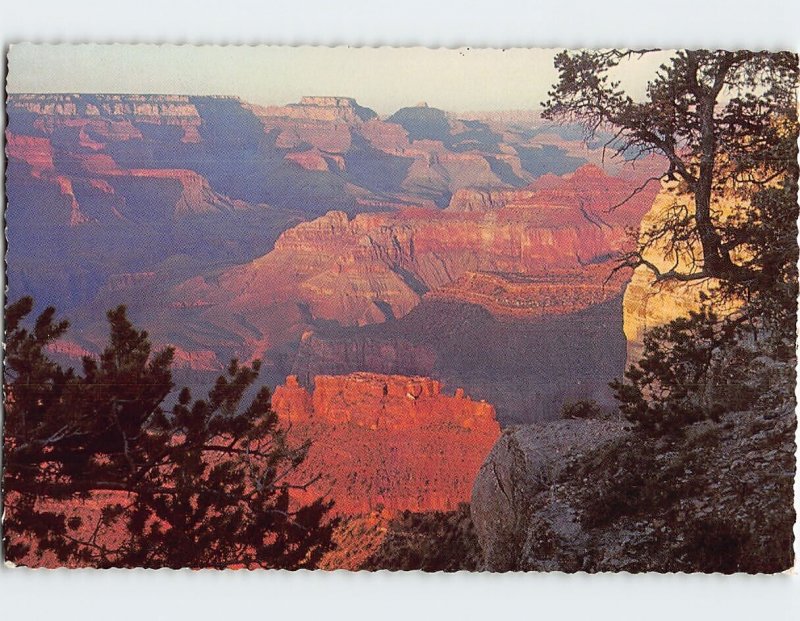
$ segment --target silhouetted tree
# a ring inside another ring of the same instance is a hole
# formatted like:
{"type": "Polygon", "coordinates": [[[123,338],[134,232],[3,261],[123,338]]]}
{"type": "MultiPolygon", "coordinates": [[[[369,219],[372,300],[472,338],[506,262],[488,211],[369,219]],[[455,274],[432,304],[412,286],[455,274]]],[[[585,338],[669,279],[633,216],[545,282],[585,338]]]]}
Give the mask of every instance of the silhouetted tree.
{"type": "Polygon", "coordinates": [[[746,390],[741,385],[738,398],[716,394],[710,402],[708,388],[714,384],[707,375],[713,357],[733,356],[736,341],[748,335],[763,352],[777,360],[790,361],[794,355],[797,288],[797,115],[798,55],[785,52],[683,50],[673,53],[650,80],[643,101],[633,100],[610,75],[651,51],[609,50],[559,53],[554,61],[560,78],[549,94],[544,113],[545,118],[582,124],[587,141],[603,134],[613,157],[636,159],[656,152],[666,159],[665,174],[647,180],[672,179],[677,197],[686,199],[639,233],[637,248],[621,257],[620,267],[647,267],[657,283],[669,281],[686,282],[715,278],[716,296],[703,311],[668,323],[645,334],[642,358],[625,372],[625,380],[611,382],[623,413],[643,431],[659,433],[682,430],[684,424],[719,415],[725,407],[747,407],[746,390]],[[713,304],[721,300],[736,300],[737,311],[727,318],[716,317],[713,304]],[[675,261],[672,268],[662,270],[647,258],[655,251],[675,261]]]}
{"type": "Polygon", "coordinates": [[[64,369],[47,357],[46,347],[67,331],[67,321],[56,322],[54,308],[43,311],[30,331],[21,324],[34,307],[31,298],[24,298],[6,309],[6,338],[4,460],[4,539],[6,559],[17,563],[50,552],[62,563],[97,566],[190,567],[312,567],[330,547],[334,522],[327,516],[332,503],[319,499],[306,504],[292,502],[293,489],[309,485],[291,477],[307,453],[308,445],[292,448],[271,407],[268,388],[261,388],[246,408],[240,409],[241,401],[258,376],[260,364],[240,365],[234,359],[204,399],[193,400],[185,387],[170,410],[162,405],[172,390],[172,348],[153,352],[147,333],[133,328],[122,306],[109,312],[110,342],[99,358],[84,357],[82,374],[64,369]]]}
{"type": "MultiPolygon", "coordinates": [[[[638,249],[624,256],[623,265],[634,267],[645,265],[660,280],[694,281],[710,277],[753,286],[764,279],[765,258],[760,252],[753,253],[753,246],[768,241],[759,237],[758,206],[748,205],[732,218],[715,208],[715,199],[733,194],[747,203],[755,193],[782,180],[796,178],[797,101],[798,56],[787,52],[771,52],[687,50],[677,51],[649,81],[644,101],[634,101],[610,75],[620,65],[649,51],[609,51],[560,52],[554,61],[560,77],[545,103],[544,118],[581,123],[587,139],[610,135],[604,146],[615,154],[632,160],[655,152],[667,158],[666,177],[680,182],[680,191],[692,198],[693,208],[678,210],[662,226],[643,232],[638,249]],[[650,247],[665,244],[668,249],[680,250],[696,244],[703,252],[694,269],[684,270],[677,267],[662,272],[644,256],[650,247]]],[[[783,227],[793,220],[794,208],[777,220],[783,227]]],[[[770,246],[771,255],[788,250],[785,246],[770,246]]]]}

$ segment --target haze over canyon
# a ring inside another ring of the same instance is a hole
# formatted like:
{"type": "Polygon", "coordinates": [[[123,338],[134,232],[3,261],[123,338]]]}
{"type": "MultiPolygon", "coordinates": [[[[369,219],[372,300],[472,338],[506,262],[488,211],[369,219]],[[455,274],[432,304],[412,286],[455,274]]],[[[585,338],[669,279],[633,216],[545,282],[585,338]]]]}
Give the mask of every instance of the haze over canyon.
{"type": "MultiPolygon", "coordinates": [[[[260,107],[235,98],[161,95],[11,94],[8,100],[7,157],[9,300],[31,294],[39,307],[54,305],[73,322],[68,334],[50,349],[53,357],[76,364],[83,355],[97,355],[108,334],[102,311],[122,303],[159,346],[173,345],[180,383],[205,387],[231,358],[264,360],[263,378],[274,390],[273,407],[313,449],[304,468],[327,473],[313,491],[332,494],[342,515],[356,515],[375,510],[452,510],[469,498],[475,474],[505,425],[551,419],[565,402],[583,398],[610,403],[609,380],[622,372],[629,346],[623,331],[623,293],[632,273],[612,270],[620,253],[632,247],[641,221],[662,187],[646,181],[664,167],[657,158],[638,160],[635,166],[605,156],[601,143],[585,147],[576,128],[551,126],[532,112],[453,115],[420,103],[383,118],[349,97],[311,97],[280,107],[260,107]]],[[[637,322],[635,307],[626,316],[637,322]]]]}

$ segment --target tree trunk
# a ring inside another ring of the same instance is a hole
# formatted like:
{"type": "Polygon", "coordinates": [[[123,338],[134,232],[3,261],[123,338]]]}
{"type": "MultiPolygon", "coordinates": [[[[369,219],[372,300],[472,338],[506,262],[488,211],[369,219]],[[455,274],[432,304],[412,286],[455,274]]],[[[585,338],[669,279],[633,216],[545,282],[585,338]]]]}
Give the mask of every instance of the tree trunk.
{"type": "Polygon", "coordinates": [[[734,266],[727,251],[723,250],[720,238],[711,218],[711,201],[716,153],[716,141],[714,117],[716,98],[710,95],[704,95],[698,102],[698,114],[700,118],[701,142],[701,152],[697,182],[694,185],[695,211],[695,219],[703,253],[703,269],[710,276],[723,277],[733,270],[734,266]]]}

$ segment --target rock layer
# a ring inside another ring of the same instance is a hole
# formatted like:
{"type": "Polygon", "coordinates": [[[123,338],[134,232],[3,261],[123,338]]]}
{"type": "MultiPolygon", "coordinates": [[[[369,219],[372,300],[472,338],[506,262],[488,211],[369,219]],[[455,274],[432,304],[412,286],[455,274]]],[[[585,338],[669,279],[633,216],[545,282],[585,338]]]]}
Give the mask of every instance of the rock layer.
{"type": "MultiPolygon", "coordinates": [[[[628,227],[635,225],[648,205],[646,197],[611,214],[604,214],[610,204],[633,189],[632,183],[611,178],[591,166],[564,179],[546,179],[542,188],[508,191],[491,211],[471,212],[407,208],[391,212],[358,214],[355,218],[337,210],[287,230],[278,238],[272,251],[248,264],[224,271],[212,280],[194,278],[175,288],[166,302],[170,308],[205,308],[200,315],[204,323],[240,334],[244,356],[263,356],[267,350],[299,339],[308,329],[318,330],[333,326],[363,326],[403,318],[424,299],[457,301],[482,306],[497,316],[530,317],[577,312],[589,306],[614,298],[628,274],[619,273],[606,282],[613,269],[612,258],[629,244],[628,227]],[[231,316],[241,317],[248,329],[231,328],[231,316]]],[[[184,325],[182,317],[171,322],[184,325]]]]}
{"type": "Polygon", "coordinates": [[[422,377],[357,373],[345,376],[316,376],[311,394],[292,376],[276,390],[272,400],[273,408],[290,430],[290,441],[312,441],[309,453],[297,481],[322,473],[322,478],[308,489],[309,498],[325,494],[336,502],[334,509],[340,515],[357,515],[376,510],[452,510],[469,498],[474,477],[485,456],[500,433],[493,407],[488,403],[471,400],[460,388],[453,396],[443,394],[440,382],[422,377]]]}

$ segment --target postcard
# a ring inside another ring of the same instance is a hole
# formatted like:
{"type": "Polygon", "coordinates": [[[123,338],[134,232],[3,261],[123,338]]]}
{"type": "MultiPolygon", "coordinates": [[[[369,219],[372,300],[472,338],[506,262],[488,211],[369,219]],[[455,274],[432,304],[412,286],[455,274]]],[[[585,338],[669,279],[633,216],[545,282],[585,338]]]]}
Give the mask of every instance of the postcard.
{"type": "Polygon", "coordinates": [[[9,47],[5,133],[6,273],[3,456],[3,555],[8,565],[36,567],[488,571],[777,573],[793,567],[796,402],[798,56],[794,52],[620,49],[592,50],[17,44],[9,47]]]}

